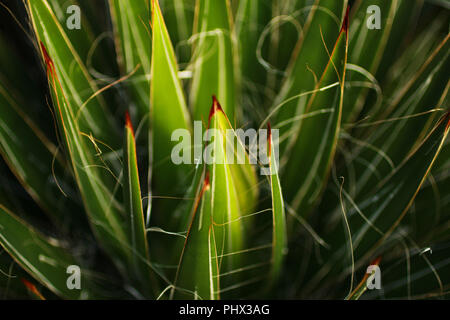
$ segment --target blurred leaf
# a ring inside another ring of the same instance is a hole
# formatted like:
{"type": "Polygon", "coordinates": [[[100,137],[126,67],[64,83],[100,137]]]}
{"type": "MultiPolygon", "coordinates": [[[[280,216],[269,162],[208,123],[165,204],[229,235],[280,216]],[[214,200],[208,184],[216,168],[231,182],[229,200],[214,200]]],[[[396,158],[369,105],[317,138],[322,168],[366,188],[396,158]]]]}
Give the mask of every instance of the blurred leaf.
{"type": "Polygon", "coordinates": [[[68,218],[63,216],[62,205],[67,209],[68,202],[64,197],[66,192],[74,196],[71,186],[67,185],[63,178],[64,168],[58,160],[57,149],[27,116],[21,112],[14,99],[0,83],[0,153],[5,160],[11,170],[34,200],[43,207],[47,214],[60,223],[68,218]],[[59,185],[62,184],[65,191],[59,188],[63,188],[59,185]]]}
{"type": "Polygon", "coordinates": [[[200,120],[207,121],[207,117],[210,107],[210,97],[215,94],[220,101],[224,110],[234,124],[237,115],[236,108],[236,81],[234,71],[235,67],[234,48],[233,49],[230,5],[229,0],[197,0],[196,5],[196,11],[194,23],[193,64],[193,71],[192,86],[190,90],[190,105],[193,111],[195,120],[200,120]]]}
{"type": "Polygon", "coordinates": [[[151,44],[149,23],[150,19],[150,13],[149,0],[110,0],[110,6],[115,34],[116,49],[118,56],[118,61],[124,75],[133,75],[128,79],[131,91],[137,101],[139,119],[143,119],[148,115],[149,107],[149,97],[151,58],[151,44]]]}
{"type": "MultiPolygon", "coordinates": [[[[342,230],[328,231],[327,243],[333,245],[326,260],[333,268],[326,267],[330,273],[337,272],[337,268],[341,268],[348,265],[348,259],[343,258],[351,256],[355,264],[367,263],[371,256],[396,229],[410,208],[429,173],[447,137],[449,129],[450,112],[441,118],[432,131],[408,157],[389,175],[361,200],[354,202],[344,193],[345,198],[349,201],[351,207],[342,213],[348,222],[348,229],[351,233],[351,238],[342,237],[342,230]],[[351,240],[351,248],[349,246],[351,240]]],[[[341,229],[341,224],[337,224],[330,221],[328,229],[341,229]]],[[[346,200],[342,206],[345,208],[346,200]]],[[[320,269],[318,273],[324,270],[320,269]]]]}
{"type": "Polygon", "coordinates": [[[361,109],[369,88],[378,84],[373,80],[381,60],[384,54],[391,32],[394,21],[404,13],[399,10],[410,11],[410,6],[400,6],[401,1],[397,0],[388,2],[381,0],[370,0],[368,1],[357,1],[354,7],[354,13],[350,30],[349,53],[348,63],[355,67],[348,71],[347,78],[347,82],[350,86],[346,91],[345,105],[343,109],[343,122],[353,120],[352,117],[356,116],[361,109]],[[369,29],[367,25],[367,21],[374,13],[367,10],[371,6],[377,6],[380,10],[380,29],[369,29]]]}
{"type": "MultiPolygon", "coordinates": [[[[363,294],[367,291],[367,281],[370,275],[367,271],[361,281],[351,294],[345,299],[348,300],[359,300],[363,294]]],[[[378,266],[380,265],[381,257],[380,257],[376,259],[371,263],[370,262],[370,266],[378,266]]]]}
{"type": "Polygon", "coordinates": [[[195,0],[186,0],[182,1],[174,0],[160,0],[161,7],[165,22],[166,20],[167,27],[179,61],[183,63],[188,63],[190,56],[190,50],[188,42],[192,35],[195,5],[195,0]]]}
{"type": "Polygon", "coordinates": [[[315,86],[315,91],[309,100],[305,95],[298,100],[300,109],[299,114],[302,118],[298,119],[292,118],[295,122],[295,127],[283,137],[283,125],[279,123],[277,125],[280,129],[280,153],[281,157],[280,167],[282,171],[282,184],[286,201],[292,202],[292,206],[298,214],[304,216],[308,214],[322,192],[334,157],[340,125],[344,93],[345,69],[347,58],[347,47],[348,43],[347,28],[348,20],[345,20],[333,49],[330,53],[329,61],[322,75],[315,86]],[[288,139],[288,146],[283,149],[281,140],[288,139]]]}
{"type": "MultiPolygon", "coordinates": [[[[271,133],[269,134],[268,140],[270,159],[270,180],[272,200],[273,230],[273,237],[272,244],[273,242],[271,280],[274,284],[279,279],[285,254],[287,250],[287,238],[286,221],[283,196],[282,193],[281,186],[278,174],[278,165],[274,148],[274,144],[278,142],[273,141],[271,133]]],[[[270,127],[268,129],[270,132],[270,127]]]]}
{"type": "Polygon", "coordinates": [[[236,18],[235,28],[239,43],[240,73],[242,74],[244,86],[256,86],[257,84],[264,85],[266,80],[264,76],[265,72],[264,68],[257,57],[258,42],[262,31],[268,22],[269,24],[271,10],[270,5],[267,1],[261,0],[243,0],[239,2],[239,6],[236,18]]]}
{"type": "Polygon", "coordinates": [[[351,155],[347,161],[348,165],[358,178],[351,190],[352,196],[357,197],[365,194],[385,176],[389,174],[395,166],[402,162],[406,154],[416,146],[429,129],[433,121],[446,106],[442,104],[446,94],[445,88],[449,83],[447,75],[450,64],[450,36],[447,35],[443,41],[436,47],[433,53],[412,80],[407,84],[382,106],[383,115],[380,121],[373,120],[357,124],[356,140],[351,138],[357,147],[353,149],[351,155]],[[363,130],[364,134],[357,134],[363,130]],[[365,165],[370,162],[370,166],[365,165]]]}
{"type": "Polygon", "coordinates": [[[66,283],[69,276],[66,271],[67,267],[73,265],[78,265],[75,259],[64,249],[60,245],[57,240],[46,238],[34,230],[16,217],[4,207],[0,205],[0,243],[3,247],[14,259],[23,268],[37,280],[59,296],[72,299],[89,298],[89,291],[87,288],[89,281],[81,271],[82,281],[81,279],[82,290],[70,290],[66,283]]]}
{"type": "MultiPolygon", "coordinates": [[[[303,33],[298,42],[287,67],[285,79],[272,107],[275,111],[274,127],[288,120],[292,120],[281,126],[280,127],[280,137],[296,132],[300,126],[301,121],[292,121],[295,117],[306,113],[305,108],[311,94],[306,93],[323,86],[317,86],[318,82],[330,59],[330,54],[335,43],[339,35],[339,29],[341,21],[341,16],[335,16],[340,13],[344,14],[347,6],[347,1],[322,0],[315,0],[314,4],[309,12],[306,23],[303,27],[303,33]]],[[[289,141],[281,141],[280,142],[280,154],[284,155],[289,141]]]]}
{"type": "MultiPolygon", "coordinates": [[[[387,259],[383,259],[382,276],[382,284],[383,298],[388,299],[447,299],[450,280],[450,244],[448,241],[435,243],[427,247],[418,247],[416,243],[410,239],[402,239],[400,244],[391,249],[392,254],[387,259]]],[[[377,299],[380,293],[379,290],[372,290],[365,293],[363,299],[377,299]]]]}
{"type": "Polygon", "coordinates": [[[28,274],[14,262],[14,260],[9,256],[7,252],[2,249],[0,251],[0,299],[26,299],[30,297],[28,293],[26,288],[20,279],[28,276],[28,274]]]}
{"type": "MultiPolygon", "coordinates": [[[[420,244],[434,243],[436,241],[443,241],[450,238],[449,228],[450,208],[450,165],[438,172],[431,174],[418,194],[410,213],[405,217],[405,221],[401,224],[408,228],[409,233],[413,239],[420,244]],[[428,231],[433,230],[433,232],[428,231]]],[[[433,167],[433,172],[436,167],[438,159],[445,156],[442,149],[433,167]]]]}
{"type": "Polygon", "coordinates": [[[88,134],[93,134],[95,138],[112,148],[119,146],[119,138],[115,129],[115,125],[110,115],[105,109],[104,102],[98,94],[98,90],[82,62],[78,54],[70,42],[64,30],[57,20],[47,1],[28,1],[28,8],[34,30],[38,40],[44,44],[53,60],[55,65],[59,67],[55,70],[60,81],[62,89],[66,94],[66,98],[72,106],[72,110],[73,116],[79,124],[80,130],[88,134]]]}
{"type": "Polygon", "coordinates": [[[267,57],[265,63],[269,64],[265,66],[269,70],[268,87],[273,91],[276,96],[279,92],[279,83],[275,80],[276,76],[281,76],[283,81],[289,72],[287,68],[291,62],[291,59],[299,53],[295,51],[299,42],[304,34],[304,28],[310,13],[316,9],[320,2],[313,0],[286,0],[282,1],[270,1],[267,5],[271,7],[272,15],[272,20],[266,26],[266,31],[271,31],[266,35],[270,39],[266,39],[268,46],[266,53],[267,57]]]}

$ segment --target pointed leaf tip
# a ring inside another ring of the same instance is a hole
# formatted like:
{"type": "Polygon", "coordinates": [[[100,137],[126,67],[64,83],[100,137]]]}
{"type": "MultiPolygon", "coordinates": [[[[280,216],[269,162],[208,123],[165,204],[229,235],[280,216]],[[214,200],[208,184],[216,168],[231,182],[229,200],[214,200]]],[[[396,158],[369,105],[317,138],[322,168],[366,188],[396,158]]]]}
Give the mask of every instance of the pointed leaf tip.
{"type": "Polygon", "coordinates": [[[47,69],[47,73],[50,69],[51,72],[53,66],[53,62],[49,55],[47,50],[45,46],[41,40],[40,42],[40,46],[44,57],[44,61],[46,65],[47,69]]]}
{"type": "Polygon", "coordinates": [[[343,31],[347,33],[348,33],[349,23],[350,6],[350,5],[351,4],[347,5],[346,13],[344,18],[341,30],[341,32],[343,31]]]}
{"type": "Polygon", "coordinates": [[[20,278],[21,282],[25,285],[26,288],[40,299],[42,300],[46,300],[45,299],[41,293],[38,290],[34,284],[24,278],[20,278]]]}
{"type": "Polygon", "coordinates": [[[215,115],[215,113],[219,111],[220,112],[224,113],[224,112],[222,108],[215,95],[213,95],[212,98],[213,101],[211,109],[210,108],[209,120],[210,122],[211,118],[215,115]]]}
{"type": "Polygon", "coordinates": [[[270,122],[268,122],[267,125],[267,131],[268,129],[267,137],[268,145],[269,151],[268,149],[269,155],[270,156],[271,156],[272,142],[272,135],[270,122]]]}
{"type": "Polygon", "coordinates": [[[130,115],[128,111],[126,111],[125,114],[126,125],[130,127],[132,127],[132,125],[130,115]]]}
{"type": "Polygon", "coordinates": [[[204,188],[208,188],[210,185],[210,173],[211,172],[207,171],[206,172],[204,183],[204,188]]]}
{"type": "Polygon", "coordinates": [[[131,119],[130,115],[128,111],[126,111],[125,114],[125,124],[128,129],[132,132],[132,133],[134,137],[134,130],[131,119]]]}
{"type": "Polygon", "coordinates": [[[374,259],[371,263],[371,265],[379,265],[381,261],[382,257],[380,256],[378,256],[378,257],[374,259]]]}

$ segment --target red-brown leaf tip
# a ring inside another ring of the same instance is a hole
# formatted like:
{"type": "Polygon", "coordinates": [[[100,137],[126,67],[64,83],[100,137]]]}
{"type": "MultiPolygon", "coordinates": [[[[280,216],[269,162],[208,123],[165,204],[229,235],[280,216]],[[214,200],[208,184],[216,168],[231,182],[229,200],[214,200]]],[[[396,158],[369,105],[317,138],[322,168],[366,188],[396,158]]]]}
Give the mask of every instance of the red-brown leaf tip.
{"type": "Polygon", "coordinates": [[[129,112],[127,110],[125,113],[126,126],[131,127],[132,127],[132,124],[129,112]]]}
{"type": "Polygon", "coordinates": [[[46,300],[45,299],[42,295],[38,290],[35,285],[24,278],[20,278],[21,282],[24,284],[27,289],[38,297],[42,300],[46,300]]]}
{"type": "Polygon", "coordinates": [[[125,113],[125,123],[126,127],[130,129],[134,137],[134,131],[132,123],[129,112],[127,110],[125,113]]]}
{"type": "Polygon", "coordinates": [[[47,69],[47,73],[49,70],[52,71],[53,63],[52,59],[51,59],[45,46],[41,40],[40,42],[40,46],[43,53],[44,58],[44,62],[45,62],[47,69]]]}
{"type": "Polygon", "coordinates": [[[210,110],[209,119],[209,123],[211,120],[211,119],[215,114],[215,113],[219,111],[220,112],[224,113],[222,108],[215,95],[213,95],[212,98],[213,101],[212,106],[210,110]]]}
{"type": "Polygon", "coordinates": [[[209,170],[207,170],[205,175],[204,184],[204,188],[209,188],[210,184],[210,174],[209,170]]]}
{"type": "Polygon", "coordinates": [[[374,259],[371,263],[371,265],[379,265],[381,261],[381,256],[378,256],[378,257],[374,259]]]}
{"type": "Polygon", "coordinates": [[[345,16],[343,22],[341,30],[341,32],[343,31],[347,33],[348,33],[349,23],[350,6],[349,4],[347,7],[345,16]]]}

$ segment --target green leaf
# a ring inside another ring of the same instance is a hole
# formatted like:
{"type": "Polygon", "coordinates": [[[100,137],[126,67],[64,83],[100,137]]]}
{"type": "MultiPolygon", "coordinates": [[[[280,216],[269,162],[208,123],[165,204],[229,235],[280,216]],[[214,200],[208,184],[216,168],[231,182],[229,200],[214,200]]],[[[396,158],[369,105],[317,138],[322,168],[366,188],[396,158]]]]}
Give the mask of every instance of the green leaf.
{"type": "Polygon", "coordinates": [[[215,94],[221,102],[223,109],[232,122],[235,122],[237,114],[236,105],[236,81],[234,72],[235,66],[232,33],[230,5],[229,0],[197,0],[194,24],[193,63],[193,75],[190,92],[190,105],[193,111],[194,119],[206,122],[208,113],[210,108],[210,97],[215,94]]]}
{"type": "Polygon", "coordinates": [[[256,86],[256,82],[264,86],[266,79],[264,75],[266,71],[259,60],[258,62],[257,51],[259,38],[263,29],[269,21],[271,11],[270,5],[268,2],[261,0],[244,0],[239,2],[238,13],[237,11],[235,28],[239,44],[240,73],[241,73],[244,86],[256,86]]]}
{"type": "MultiPolygon", "coordinates": [[[[334,231],[328,230],[327,243],[333,245],[325,261],[333,267],[323,266],[332,274],[348,264],[348,259],[343,258],[350,256],[356,265],[360,263],[367,263],[376,250],[380,248],[399,225],[409,210],[426,179],[448,135],[450,120],[450,113],[446,113],[427,136],[393,172],[382,181],[369,193],[359,201],[350,201],[350,208],[344,213],[348,222],[348,229],[351,233],[351,238],[345,242],[341,229],[341,224],[329,219],[329,229],[335,229],[334,231]],[[350,240],[352,244],[351,248],[347,248],[350,240]]],[[[323,268],[317,272],[325,272],[323,268]]]]}
{"type": "Polygon", "coordinates": [[[118,147],[120,144],[115,124],[111,116],[106,110],[104,102],[98,94],[98,89],[83,64],[78,54],[69,40],[63,28],[59,23],[47,1],[27,1],[28,9],[31,20],[38,42],[42,42],[57,67],[55,71],[60,81],[62,89],[66,94],[66,97],[70,104],[74,119],[77,121],[81,131],[89,135],[92,134],[97,139],[113,148],[118,147]]]}
{"type": "Polygon", "coordinates": [[[67,273],[67,267],[74,265],[78,265],[77,261],[66,251],[56,239],[47,238],[42,235],[16,217],[4,207],[0,205],[0,243],[5,250],[11,255],[18,264],[38,281],[60,297],[72,299],[89,298],[89,282],[88,278],[83,270],[81,272],[81,290],[70,290],[67,285],[67,279],[71,275],[67,273]]]}
{"type": "Polygon", "coordinates": [[[416,198],[414,204],[402,225],[409,228],[411,237],[421,243],[433,243],[436,241],[443,241],[448,238],[448,221],[450,217],[450,203],[448,195],[450,194],[450,166],[443,167],[440,171],[436,171],[439,159],[449,156],[444,153],[444,146],[435,162],[433,169],[416,198]],[[433,230],[432,234],[428,230],[433,230]]]}
{"type": "Polygon", "coordinates": [[[9,256],[7,252],[2,249],[0,251],[0,296],[3,298],[10,297],[13,299],[25,299],[30,298],[26,288],[21,280],[21,279],[29,277],[27,273],[15,263],[13,259],[9,256]]]}
{"type": "Polygon", "coordinates": [[[84,205],[88,214],[90,224],[100,244],[123,274],[127,274],[128,266],[132,260],[129,248],[131,247],[122,225],[122,216],[123,208],[117,201],[114,194],[115,190],[107,183],[111,177],[109,171],[105,174],[99,170],[106,165],[98,157],[98,148],[86,145],[86,137],[82,135],[72,111],[73,107],[67,99],[56,71],[57,67],[49,56],[45,46],[41,43],[41,52],[44,58],[47,69],[48,78],[58,119],[58,124],[66,145],[68,154],[72,162],[75,178],[83,200],[84,205]]]}
{"type": "Polygon", "coordinates": [[[370,88],[377,85],[376,80],[374,82],[374,76],[384,55],[387,43],[390,37],[394,21],[406,11],[411,10],[410,5],[406,6],[401,6],[401,1],[396,0],[388,2],[380,0],[370,0],[368,1],[357,1],[353,9],[355,12],[352,18],[352,24],[349,31],[350,35],[349,48],[349,64],[356,67],[348,71],[347,78],[347,82],[350,88],[346,89],[346,98],[344,103],[343,118],[344,122],[350,121],[357,116],[363,105],[370,88]],[[380,29],[368,29],[367,22],[374,13],[367,11],[369,7],[374,5],[380,8],[381,15],[380,18],[380,29]]]}
{"type": "Polygon", "coordinates": [[[149,25],[150,15],[149,1],[145,0],[110,0],[111,17],[112,17],[115,35],[116,48],[118,52],[118,61],[122,71],[123,75],[132,75],[128,80],[130,89],[137,102],[139,119],[143,119],[148,115],[149,107],[149,96],[151,59],[151,45],[149,25]]]}
{"type": "MultiPolygon", "coordinates": [[[[246,133],[241,129],[233,129],[231,123],[221,107],[220,108],[221,112],[217,115],[221,118],[218,123],[220,127],[219,129],[222,133],[223,137],[226,137],[226,144],[225,151],[234,152],[231,155],[227,153],[225,156],[231,159],[226,163],[230,171],[233,179],[233,183],[236,190],[237,198],[241,215],[249,215],[253,213],[256,208],[259,194],[258,181],[256,174],[255,167],[257,160],[256,150],[252,148],[252,143],[256,143],[256,141],[249,141],[250,145],[248,151],[245,143],[246,133]]],[[[219,104],[215,97],[213,97],[213,104],[219,104]]],[[[215,117],[210,117],[210,126],[211,120],[215,117]]]]}
{"type": "MultiPolygon", "coordinates": [[[[173,133],[177,130],[185,132],[191,132],[190,118],[186,104],[182,86],[178,74],[176,59],[166,27],[157,1],[152,1],[152,28],[153,32],[152,57],[152,63],[151,72],[152,78],[158,81],[151,81],[151,106],[150,117],[151,125],[153,165],[152,170],[159,174],[154,174],[154,179],[155,187],[159,194],[166,196],[175,196],[180,194],[176,187],[185,179],[187,174],[191,168],[185,164],[174,164],[171,157],[173,148],[179,142],[171,140],[173,133]]],[[[182,142],[186,143],[191,143],[190,139],[182,142]]]]}
{"type": "Polygon", "coordinates": [[[73,203],[64,198],[68,194],[74,197],[74,190],[71,190],[64,180],[64,168],[59,161],[61,157],[57,157],[57,148],[50,142],[29,117],[24,114],[14,99],[0,83],[0,154],[6,162],[11,170],[34,200],[43,208],[48,215],[60,223],[68,218],[64,216],[63,208],[68,209],[68,205],[73,207],[73,203]],[[60,184],[64,185],[64,192],[61,188],[60,184]]]}
{"type": "MultiPolygon", "coordinates": [[[[256,199],[252,195],[254,188],[250,188],[249,180],[256,184],[256,178],[244,148],[238,139],[237,146],[235,142],[237,137],[231,126],[229,121],[219,103],[214,96],[210,113],[208,130],[205,134],[207,143],[204,152],[206,167],[206,174],[202,189],[198,186],[196,199],[189,215],[192,219],[185,245],[180,262],[175,290],[189,289],[191,296],[199,287],[204,287],[203,295],[197,292],[202,298],[208,297],[219,298],[218,274],[237,270],[243,266],[244,257],[240,253],[244,246],[244,228],[251,225],[249,221],[245,221],[252,212],[243,211],[255,206],[256,199]],[[198,270],[197,264],[201,264],[204,269],[214,264],[214,270],[207,273],[198,270]],[[237,161],[240,157],[246,157],[245,162],[237,161]],[[193,280],[191,273],[198,274],[193,280]],[[200,254],[204,259],[196,259],[200,254]],[[196,252],[186,256],[187,252],[196,252]],[[246,177],[251,180],[242,179],[246,177]]],[[[240,277],[236,275],[228,276],[222,281],[226,286],[235,284],[240,277]]]]}
{"type": "MultiPolygon", "coordinates": [[[[335,232],[326,239],[328,243],[340,248],[332,251],[340,251],[341,256],[336,255],[332,261],[341,260],[345,250],[354,252],[354,260],[356,264],[369,246],[362,250],[358,242],[374,242],[396,221],[409,200],[415,196],[414,191],[419,190],[424,181],[417,181],[425,176],[424,168],[431,163],[430,156],[435,154],[443,132],[437,133],[427,140],[428,150],[424,145],[424,138],[429,136],[430,127],[433,127],[434,118],[442,112],[448,85],[446,74],[450,61],[448,36],[433,49],[433,53],[421,67],[420,72],[399,91],[394,99],[388,99],[382,110],[393,114],[389,116],[383,116],[377,121],[362,122],[357,125],[360,136],[350,137],[345,134],[341,135],[358,146],[345,154],[345,167],[336,169],[337,176],[343,176],[345,183],[342,189],[341,204],[348,205],[349,227],[352,234],[354,249],[346,248],[346,244],[350,243],[343,231],[335,232]],[[416,161],[409,166],[424,166],[411,172],[408,181],[406,176],[391,184],[386,182],[386,178],[401,170],[406,171],[409,164],[404,164],[414,152],[416,161]],[[360,239],[356,240],[353,234],[359,232],[360,239]],[[422,150],[417,152],[419,145],[423,145],[422,150]],[[409,186],[398,190],[399,185],[409,186]],[[421,163],[419,158],[422,151],[423,158],[421,163]],[[386,187],[381,189],[382,183],[386,187]]],[[[340,205],[326,217],[327,227],[324,233],[329,233],[335,228],[341,226],[342,209],[340,205]]],[[[426,210],[429,218],[430,204],[426,210]]],[[[334,195],[335,200],[339,205],[339,199],[334,195]]],[[[408,230],[415,230],[408,225],[408,230]]],[[[334,191],[339,195],[339,189],[334,191]]],[[[439,126],[443,130],[445,125],[439,126]]]]}
{"type": "Polygon", "coordinates": [[[191,223],[189,227],[174,283],[174,288],[171,293],[171,298],[180,299],[207,299],[214,300],[219,298],[219,265],[216,239],[219,239],[215,232],[213,212],[212,209],[210,177],[209,171],[206,171],[200,184],[191,213],[192,219],[191,223]]]}
{"type": "Polygon", "coordinates": [[[205,149],[207,168],[211,175],[211,204],[212,216],[214,224],[214,233],[216,241],[217,252],[220,257],[219,264],[222,270],[230,271],[241,264],[241,260],[239,255],[225,255],[242,250],[244,244],[243,223],[241,219],[242,214],[238,196],[238,191],[235,180],[233,176],[228,153],[229,136],[226,131],[230,126],[228,119],[225,114],[218,101],[214,97],[209,120],[209,129],[213,129],[206,132],[208,144],[205,149]]]}
{"type": "MultiPolygon", "coordinates": [[[[46,1],[41,2],[31,1],[28,4],[34,26],[38,39],[43,39],[52,48],[52,52],[56,57],[56,61],[51,57],[44,43],[40,41],[41,51],[47,70],[47,74],[53,98],[58,124],[61,134],[64,139],[68,154],[71,160],[74,173],[89,219],[91,226],[101,245],[106,251],[119,269],[126,274],[127,268],[131,261],[130,244],[122,226],[123,216],[122,218],[123,206],[114,198],[118,183],[117,179],[102,158],[97,137],[94,132],[88,131],[91,135],[83,132],[82,120],[78,118],[80,110],[77,100],[71,99],[75,94],[79,99],[78,92],[73,90],[92,88],[88,77],[79,61],[79,59],[68,42],[61,27],[57,22],[46,1]],[[67,69],[73,60],[77,62],[71,69],[71,73],[67,69]],[[69,73],[72,77],[65,77],[69,73]]],[[[104,125],[109,130],[102,131],[102,135],[109,133],[113,128],[99,118],[95,125],[104,125]]],[[[82,113],[86,116],[90,103],[98,99],[92,98],[82,113]]],[[[105,113],[100,109],[93,110],[104,118],[105,113]]],[[[110,141],[112,136],[108,136],[110,141]]]]}
{"type": "Polygon", "coordinates": [[[134,272],[130,272],[138,281],[145,290],[152,293],[152,279],[150,278],[152,270],[150,268],[149,255],[147,239],[142,202],[136,151],[136,147],[133,127],[128,112],[126,115],[126,121],[124,143],[124,185],[123,189],[124,193],[125,211],[127,214],[127,227],[131,245],[131,249],[133,257],[134,272]]]}
{"type": "MultiPolygon", "coordinates": [[[[288,67],[293,58],[297,56],[298,52],[295,52],[296,48],[304,33],[304,27],[311,11],[315,10],[314,5],[320,5],[320,3],[314,0],[285,0],[283,1],[268,1],[267,6],[271,7],[272,15],[272,20],[265,27],[265,32],[264,37],[267,38],[263,41],[268,44],[262,47],[261,57],[266,61],[264,63],[269,72],[267,86],[273,91],[273,95],[277,95],[280,87],[286,79],[285,77],[290,73],[288,67]]],[[[259,4],[263,3],[259,0],[259,4]]]]}
{"type": "MultiPolygon", "coordinates": [[[[301,115],[306,113],[305,107],[312,93],[307,93],[322,86],[318,87],[317,84],[330,59],[330,54],[335,43],[340,34],[339,30],[341,18],[340,13],[344,15],[347,5],[347,1],[322,0],[315,0],[309,12],[306,22],[303,27],[303,35],[299,40],[293,53],[290,61],[286,69],[286,75],[282,87],[274,101],[272,113],[275,113],[275,118],[272,122],[277,124],[301,115]],[[303,93],[305,96],[298,96],[303,93]]],[[[280,137],[297,131],[300,126],[300,121],[291,121],[280,127],[280,137]]],[[[289,142],[280,140],[280,153],[282,156],[289,142]]]]}
{"type": "Polygon", "coordinates": [[[195,6],[195,0],[186,0],[182,1],[174,0],[160,0],[161,7],[172,42],[176,49],[176,54],[180,62],[187,63],[191,55],[188,41],[192,35],[195,6]]]}
{"type": "Polygon", "coordinates": [[[360,195],[364,195],[371,191],[375,185],[393,170],[396,166],[402,162],[406,154],[410,152],[424,136],[437,116],[442,113],[441,109],[446,107],[443,103],[447,94],[445,89],[449,83],[446,70],[450,67],[450,36],[447,35],[437,46],[431,55],[423,65],[421,69],[410,82],[397,91],[395,95],[382,105],[383,114],[379,121],[370,119],[367,123],[361,122],[356,128],[356,140],[349,139],[356,142],[357,148],[353,150],[347,162],[351,162],[351,166],[358,178],[355,182],[351,195],[358,199],[360,195]],[[370,162],[370,166],[365,165],[370,162]]]}
{"type": "MultiPolygon", "coordinates": [[[[413,1],[413,2],[401,0],[398,7],[396,14],[390,33],[389,38],[386,44],[386,49],[390,51],[385,53],[381,59],[380,64],[375,75],[382,83],[389,74],[393,64],[401,61],[400,57],[406,47],[410,47],[406,43],[408,38],[414,35],[421,28],[417,28],[417,23],[424,5],[424,3],[419,1],[413,1]]],[[[431,30],[430,34],[436,33],[431,30]]],[[[408,63],[409,62],[404,61],[400,63],[408,63]]],[[[424,55],[420,58],[423,59],[424,55]]]]}
{"type": "Polygon", "coordinates": [[[281,276],[282,266],[287,249],[287,237],[286,220],[284,202],[281,186],[278,174],[278,166],[275,149],[274,147],[276,142],[273,141],[270,127],[269,128],[268,145],[270,157],[270,181],[272,201],[273,229],[272,265],[271,276],[272,283],[277,281],[276,280],[281,276]]]}
{"type": "MultiPolygon", "coordinates": [[[[80,24],[82,27],[79,29],[75,29],[71,30],[66,28],[65,32],[69,40],[73,45],[82,62],[86,64],[89,54],[89,52],[94,41],[95,41],[95,37],[92,31],[90,21],[87,19],[85,19],[85,12],[80,8],[81,17],[80,24]]],[[[51,9],[58,21],[61,26],[66,26],[68,20],[71,15],[67,13],[67,10],[70,6],[75,5],[80,6],[79,1],[74,0],[64,1],[64,2],[57,0],[48,0],[48,4],[50,5],[51,9]]],[[[101,52],[103,50],[97,50],[101,52]]]]}
{"type": "MultiPolygon", "coordinates": [[[[384,259],[382,270],[382,282],[383,296],[387,299],[405,300],[434,299],[445,299],[448,294],[448,286],[450,279],[450,246],[448,241],[428,243],[423,246],[412,239],[406,238],[401,241],[397,246],[391,249],[395,253],[390,255],[389,259],[384,259]]],[[[365,293],[364,299],[375,299],[379,294],[378,290],[372,290],[365,293]]]]}
{"type": "Polygon", "coordinates": [[[304,95],[298,99],[298,103],[300,119],[295,121],[295,128],[286,133],[283,129],[284,125],[279,123],[273,127],[280,127],[280,140],[287,139],[288,144],[284,149],[280,141],[280,153],[281,157],[280,163],[282,182],[285,197],[297,214],[305,216],[309,213],[318,199],[325,185],[334,157],[340,125],[344,94],[345,70],[347,58],[348,36],[347,32],[348,22],[347,17],[344,22],[334,47],[331,51],[328,63],[317,83],[313,94],[310,99],[304,95]],[[282,137],[284,131],[286,136],[282,137]]]}
{"type": "MultiPolygon", "coordinates": [[[[436,49],[442,41],[443,35],[447,35],[448,23],[448,12],[443,12],[437,15],[427,28],[412,28],[418,21],[411,21],[418,12],[423,4],[419,2],[413,2],[413,7],[406,1],[401,1],[396,13],[391,30],[389,39],[386,45],[386,54],[384,54],[377,69],[379,71],[375,74],[377,81],[374,83],[373,79],[366,79],[363,83],[372,82],[373,89],[366,98],[360,116],[361,119],[368,118],[382,120],[388,117],[394,106],[398,101],[396,96],[403,95],[414,82],[423,84],[426,77],[420,76],[429,70],[427,66],[436,65],[442,58],[437,60],[433,58],[436,52],[436,49]],[[414,41],[405,45],[405,41],[409,38],[414,38],[414,41]],[[391,107],[386,106],[386,103],[382,103],[383,97],[386,102],[390,101],[391,107]],[[420,82],[416,82],[420,78],[420,82]]],[[[360,99],[355,107],[359,108],[364,99],[360,99]]],[[[345,108],[352,108],[351,104],[346,104],[345,108]]],[[[353,101],[350,94],[348,102],[353,101]]],[[[349,74],[355,74],[351,70],[349,74]]],[[[441,95],[440,91],[437,95],[441,95]]]]}

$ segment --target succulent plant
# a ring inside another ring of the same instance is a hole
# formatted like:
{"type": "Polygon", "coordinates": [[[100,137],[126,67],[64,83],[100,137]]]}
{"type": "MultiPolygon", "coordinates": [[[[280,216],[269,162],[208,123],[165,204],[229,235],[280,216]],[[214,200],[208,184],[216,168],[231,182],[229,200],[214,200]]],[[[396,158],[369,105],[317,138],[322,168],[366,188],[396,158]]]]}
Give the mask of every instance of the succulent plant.
{"type": "Polygon", "coordinates": [[[228,299],[265,298],[288,299],[315,298],[360,299],[449,297],[450,287],[450,170],[448,133],[450,124],[448,72],[450,68],[449,9],[447,1],[375,0],[97,0],[19,0],[0,5],[2,28],[0,32],[0,294],[1,298],[70,299],[228,299]]]}

